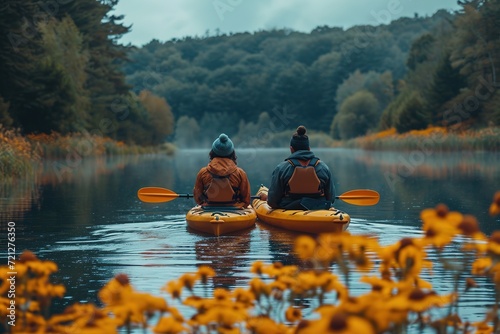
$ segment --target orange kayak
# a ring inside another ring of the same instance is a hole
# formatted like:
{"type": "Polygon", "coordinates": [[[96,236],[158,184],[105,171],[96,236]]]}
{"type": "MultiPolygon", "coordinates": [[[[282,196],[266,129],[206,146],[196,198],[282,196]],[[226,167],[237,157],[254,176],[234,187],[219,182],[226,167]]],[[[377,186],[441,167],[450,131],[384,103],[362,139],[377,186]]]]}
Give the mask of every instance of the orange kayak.
{"type": "MultiPolygon", "coordinates": [[[[313,234],[335,232],[339,232],[347,229],[350,222],[350,216],[346,213],[332,207],[328,210],[296,210],[272,209],[266,202],[259,199],[253,199],[252,205],[256,212],[259,221],[274,226],[292,231],[313,234]]],[[[262,185],[256,195],[258,196],[263,193],[267,194],[268,188],[262,185]]]]}
{"type": "Polygon", "coordinates": [[[234,232],[255,226],[255,222],[257,217],[255,210],[251,207],[245,208],[244,209],[227,207],[207,207],[195,206],[186,213],[186,220],[189,227],[197,231],[218,236],[234,232]]]}

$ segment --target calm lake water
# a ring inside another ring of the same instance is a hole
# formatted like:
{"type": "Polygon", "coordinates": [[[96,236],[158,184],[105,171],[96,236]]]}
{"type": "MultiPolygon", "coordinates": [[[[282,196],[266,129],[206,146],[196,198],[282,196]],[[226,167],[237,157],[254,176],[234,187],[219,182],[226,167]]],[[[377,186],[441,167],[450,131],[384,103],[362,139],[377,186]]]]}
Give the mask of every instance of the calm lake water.
{"type": "MultiPolygon", "coordinates": [[[[67,287],[67,297],[56,305],[61,308],[73,302],[97,302],[97,291],[117,273],[126,273],[137,290],[159,295],[162,285],[186,272],[194,272],[201,263],[212,266],[217,272],[212,288],[245,286],[250,278],[249,269],[254,260],[262,260],[269,263],[279,261],[288,264],[298,263],[291,251],[295,234],[257,223],[255,228],[218,238],[197,233],[188,229],[185,222],[185,212],[195,204],[192,199],[180,198],[164,204],[141,203],[136,196],[137,189],[147,186],[160,186],[182,193],[191,193],[197,171],[208,162],[208,150],[185,150],[172,157],[160,156],[125,157],[47,162],[34,179],[0,187],[1,257],[6,261],[6,223],[12,220],[16,225],[16,249],[18,256],[23,249],[33,250],[40,258],[55,261],[60,267],[55,279],[67,287]]],[[[500,155],[491,153],[469,152],[444,154],[415,151],[409,153],[373,152],[343,149],[319,149],[314,151],[332,169],[338,195],[352,189],[374,189],[382,195],[379,204],[371,207],[353,206],[338,200],[333,206],[349,213],[353,219],[348,230],[353,234],[369,234],[377,236],[382,244],[391,244],[405,237],[417,236],[421,233],[419,211],[445,202],[451,209],[476,216],[487,235],[500,228],[500,219],[490,217],[487,212],[495,192],[500,189],[500,155]]],[[[290,153],[285,149],[237,150],[239,165],[247,171],[254,193],[261,183],[268,186],[272,169],[290,153]]],[[[460,313],[464,320],[475,321],[482,319],[486,306],[494,302],[493,287],[489,281],[478,279],[479,286],[463,297],[460,313]]],[[[433,274],[424,275],[439,292],[450,292],[452,276],[436,265],[433,274]]],[[[352,294],[367,292],[368,285],[351,281],[352,294]]],[[[460,257],[459,242],[447,249],[450,258],[460,257]]],[[[430,260],[436,260],[436,254],[430,253],[430,260]]]]}

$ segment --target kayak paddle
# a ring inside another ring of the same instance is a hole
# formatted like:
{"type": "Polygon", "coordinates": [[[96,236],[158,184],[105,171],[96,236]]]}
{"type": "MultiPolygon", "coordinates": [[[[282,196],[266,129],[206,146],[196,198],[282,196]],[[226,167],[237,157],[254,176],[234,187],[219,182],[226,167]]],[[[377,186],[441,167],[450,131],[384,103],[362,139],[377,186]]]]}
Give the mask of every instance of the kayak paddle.
{"type": "Polygon", "coordinates": [[[178,194],[168,189],[163,188],[159,187],[145,187],[140,189],[139,189],[137,194],[139,199],[144,202],[151,203],[155,203],[168,202],[180,197],[188,198],[192,198],[194,196],[191,194],[178,194]]]}
{"type": "Polygon", "coordinates": [[[377,204],[379,201],[380,197],[379,193],[373,190],[365,189],[359,189],[355,190],[348,191],[339,196],[334,197],[337,199],[340,199],[345,202],[350,204],[362,206],[369,206],[377,204]]]}
{"type": "MultiPolygon", "coordinates": [[[[177,194],[171,190],[159,187],[145,187],[140,189],[139,189],[137,194],[139,199],[144,202],[153,203],[169,202],[179,197],[192,198],[193,194],[177,194]]],[[[377,204],[380,198],[379,193],[373,190],[365,189],[354,190],[348,191],[339,196],[334,197],[350,204],[362,206],[369,206],[377,204]]],[[[259,199],[259,196],[251,196],[252,199],[259,199]]]]}

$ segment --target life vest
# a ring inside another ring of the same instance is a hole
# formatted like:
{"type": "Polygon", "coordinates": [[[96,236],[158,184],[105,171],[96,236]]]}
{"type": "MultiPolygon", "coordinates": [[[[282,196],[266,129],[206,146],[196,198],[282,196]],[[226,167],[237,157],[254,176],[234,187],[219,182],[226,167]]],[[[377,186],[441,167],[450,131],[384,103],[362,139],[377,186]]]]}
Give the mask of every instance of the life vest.
{"type": "Polygon", "coordinates": [[[207,197],[206,204],[233,204],[237,202],[238,194],[239,192],[237,187],[232,187],[229,179],[229,175],[222,176],[211,173],[213,179],[205,190],[205,196],[207,197]]]}
{"type": "Polygon", "coordinates": [[[321,182],[316,173],[315,167],[319,162],[319,158],[314,158],[308,161],[296,159],[288,159],[287,161],[293,166],[294,170],[292,175],[286,187],[286,195],[293,198],[308,197],[319,197],[324,196],[324,190],[321,182]]]}

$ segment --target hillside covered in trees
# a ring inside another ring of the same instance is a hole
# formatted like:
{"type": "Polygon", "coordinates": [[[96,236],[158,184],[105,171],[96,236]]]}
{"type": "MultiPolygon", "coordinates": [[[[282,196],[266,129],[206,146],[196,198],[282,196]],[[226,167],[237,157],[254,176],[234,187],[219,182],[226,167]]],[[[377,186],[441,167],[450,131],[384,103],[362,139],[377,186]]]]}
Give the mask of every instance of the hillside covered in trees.
{"type": "Polygon", "coordinates": [[[166,99],[170,105],[177,121],[176,139],[185,144],[210,140],[217,131],[229,131],[242,137],[263,128],[270,129],[270,121],[276,129],[291,129],[300,122],[310,129],[324,132],[335,139],[347,139],[392,127],[402,132],[429,126],[481,127],[500,123],[499,100],[491,90],[494,71],[499,60],[498,49],[499,40],[494,28],[500,16],[499,1],[464,1],[460,13],[450,13],[442,10],[429,17],[401,18],[386,25],[370,26],[357,26],[347,30],[334,27],[321,26],[306,34],[285,29],[179,39],[162,43],[156,40],[128,53],[131,61],[124,66],[128,82],[136,92],[146,89],[166,99]],[[484,89],[476,87],[486,82],[484,89]],[[475,97],[477,91],[483,98],[475,97]],[[200,130],[193,133],[188,128],[200,130]]]}
{"type": "Polygon", "coordinates": [[[89,132],[134,144],[151,145],[174,140],[180,147],[206,145],[220,132],[228,133],[244,145],[244,137],[270,135],[279,137],[281,132],[292,130],[300,123],[309,128],[311,133],[323,133],[324,138],[345,140],[394,127],[400,133],[431,126],[441,126],[456,130],[500,125],[500,104],[496,74],[500,59],[498,49],[500,38],[496,30],[500,22],[500,0],[459,0],[462,9],[454,14],[442,10],[428,17],[401,18],[388,24],[357,26],[346,30],[336,27],[320,26],[308,33],[279,29],[178,39],[162,42],[154,40],[140,48],[122,45],[119,38],[130,30],[121,23],[123,17],[110,14],[119,0],[84,0],[65,2],[19,0],[0,3],[0,123],[3,128],[19,128],[24,134],[89,132]]]}

